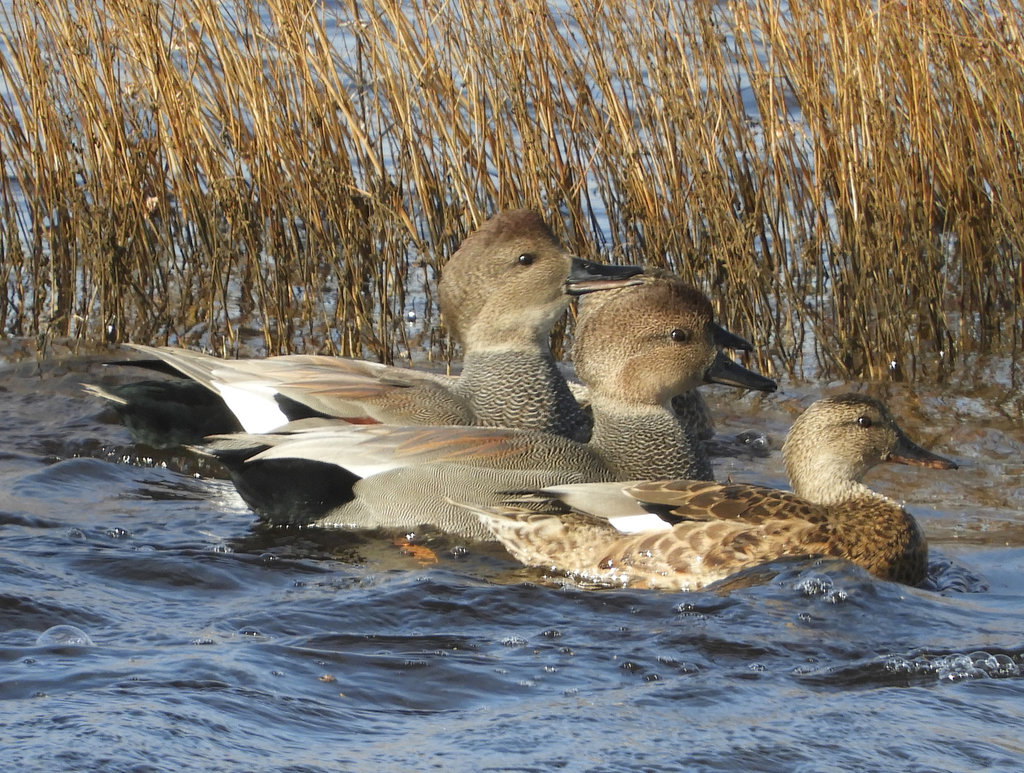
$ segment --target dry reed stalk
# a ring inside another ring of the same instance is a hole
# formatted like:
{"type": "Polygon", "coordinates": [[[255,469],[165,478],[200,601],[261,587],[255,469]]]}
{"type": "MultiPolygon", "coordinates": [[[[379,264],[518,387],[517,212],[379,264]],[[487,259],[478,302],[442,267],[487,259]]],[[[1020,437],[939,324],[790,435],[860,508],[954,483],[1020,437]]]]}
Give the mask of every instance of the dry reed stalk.
{"type": "Polygon", "coordinates": [[[0,150],[7,173],[0,181],[0,254],[8,289],[0,303],[0,318],[10,333],[95,338],[115,319],[119,338],[180,341],[231,353],[258,340],[266,353],[303,349],[389,359],[439,351],[431,293],[438,269],[468,229],[502,206],[538,206],[576,251],[672,268],[712,294],[726,323],[759,342],[758,367],[845,377],[944,378],[973,351],[1016,351],[1021,334],[1024,177],[1017,139],[1024,136],[1022,10],[1012,1],[864,5],[854,0],[719,2],[569,2],[558,8],[533,0],[501,7],[485,0],[453,0],[442,5],[391,0],[235,0],[115,0],[50,4],[11,0],[0,67],[0,150]],[[415,289],[430,336],[410,341],[403,319],[415,289]]]}

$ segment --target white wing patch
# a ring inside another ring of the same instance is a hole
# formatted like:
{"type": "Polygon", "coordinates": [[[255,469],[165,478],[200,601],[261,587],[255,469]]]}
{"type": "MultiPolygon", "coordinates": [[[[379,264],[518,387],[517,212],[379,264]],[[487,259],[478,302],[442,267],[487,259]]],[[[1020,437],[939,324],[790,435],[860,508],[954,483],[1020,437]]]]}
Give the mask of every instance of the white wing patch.
{"type": "Polygon", "coordinates": [[[282,411],[274,398],[277,393],[274,387],[259,381],[229,383],[214,381],[210,383],[242,425],[246,432],[257,434],[268,433],[288,423],[288,419],[282,411]]]}
{"type": "Polygon", "coordinates": [[[609,518],[609,523],[617,530],[625,534],[634,534],[646,532],[670,531],[673,526],[653,513],[644,512],[632,515],[620,516],[609,518]]]}

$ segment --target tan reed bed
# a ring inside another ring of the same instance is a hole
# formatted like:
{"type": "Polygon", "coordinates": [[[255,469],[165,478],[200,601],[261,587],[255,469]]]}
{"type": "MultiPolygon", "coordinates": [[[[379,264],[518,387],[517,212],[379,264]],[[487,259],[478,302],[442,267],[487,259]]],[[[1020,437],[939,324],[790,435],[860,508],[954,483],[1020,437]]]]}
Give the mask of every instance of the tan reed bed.
{"type": "Polygon", "coordinates": [[[685,0],[658,2],[446,2],[247,0],[68,0],[60,5],[11,0],[0,70],[0,149],[7,172],[0,180],[0,257],[7,290],[0,298],[5,333],[101,339],[180,342],[230,354],[257,338],[266,352],[319,351],[392,359],[439,352],[437,327],[425,339],[408,340],[403,321],[413,290],[426,289],[417,311],[436,324],[431,292],[437,271],[468,229],[499,207],[536,206],[580,254],[671,267],[712,293],[727,324],[761,344],[760,368],[846,377],[945,378],[973,352],[1016,352],[1021,336],[1024,179],[1019,141],[1024,135],[1024,16],[1018,3],[880,3],[875,9],[851,0],[731,3],[685,0]]]}

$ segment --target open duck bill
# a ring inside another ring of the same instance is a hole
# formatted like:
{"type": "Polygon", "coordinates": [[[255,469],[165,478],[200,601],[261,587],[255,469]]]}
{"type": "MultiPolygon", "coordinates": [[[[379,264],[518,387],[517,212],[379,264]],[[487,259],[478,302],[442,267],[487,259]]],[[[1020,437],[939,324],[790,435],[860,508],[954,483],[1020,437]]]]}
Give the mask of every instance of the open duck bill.
{"type": "Polygon", "coordinates": [[[570,272],[565,284],[565,292],[572,296],[578,296],[597,291],[641,284],[642,280],[633,278],[644,272],[641,266],[626,265],[602,265],[574,256],[570,272]]]}
{"type": "Polygon", "coordinates": [[[933,453],[919,446],[900,433],[896,447],[890,452],[884,460],[889,462],[938,469],[958,469],[958,465],[954,461],[933,453]]]}
{"type": "Polygon", "coordinates": [[[766,392],[773,392],[777,390],[776,382],[738,364],[719,351],[711,367],[706,370],[704,376],[705,383],[713,383],[766,392]]]}

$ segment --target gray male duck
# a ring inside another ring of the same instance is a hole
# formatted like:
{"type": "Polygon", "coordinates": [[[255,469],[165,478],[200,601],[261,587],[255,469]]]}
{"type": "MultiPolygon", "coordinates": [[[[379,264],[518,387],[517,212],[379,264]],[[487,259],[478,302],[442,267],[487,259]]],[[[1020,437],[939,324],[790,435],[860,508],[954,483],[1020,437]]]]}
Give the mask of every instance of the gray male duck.
{"type": "MultiPolygon", "coordinates": [[[[231,413],[214,413],[221,426],[205,424],[190,430],[194,443],[205,434],[230,431],[269,432],[295,419],[317,416],[337,417],[360,423],[505,426],[549,432],[585,440],[590,429],[548,346],[552,328],[565,312],[572,297],[629,284],[641,271],[640,267],[599,265],[570,254],[561,246],[540,216],[530,209],[499,212],[468,236],[448,261],[439,284],[439,307],[454,338],[463,346],[464,366],[457,379],[409,369],[344,358],[304,355],[286,355],[257,360],[226,360],[180,348],[134,346],[160,369],[167,369],[196,382],[185,399],[199,403],[204,389],[224,401],[231,413]]],[[[169,392],[147,382],[157,393],[143,403],[144,388],[88,389],[117,405],[126,423],[144,424],[146,410],[173,410],[175,415],[156,425],[171,430],[188,419],[189,406],[160,405],[169,392]]],[[[738,337],[725,345],[750,347],[738,337]]]]}
{"type": "Polygon", "coordinates": [[[719,351],[734,337],[714,322],[711,305],[703,294],[675,279],[649,279],[580,314],[574,353],[578,374],[589,387],[594,431],[586,444],[554,434],[501,428],[330,424],[266,435],[232,435],[214,439],[201,450],[225,462],[241,495],[265,521],[323,526],[414,529],[424,524],[474,539],[495,539],[476,516],[448,500],[497,505],[504,491],[577,482],[623,480],[641,477],[711,477],[712,470],[701,443],[671,409],[671,398],[710,381],[772,392],[776,383],[733,363],[719,351]]]}
{"type": "Polygon", "coordinates": [[[571,485],[517,495],[502,506],[467,505],[520,562],[611,584],[679,590],[695,590],[744,569],[783,558],[823,556],[846,559],[882,578],[916,586],[925,579],[928,546],[918,523],[902,505],[868,488],[861,481],[868,470],[883,461],[954,470],[958,465],[909,441],[881,401],[859,394],[845,394],[816,401],[794,422],[782,450],[793,492],[753,485],[677,480],[571,485]]]}

